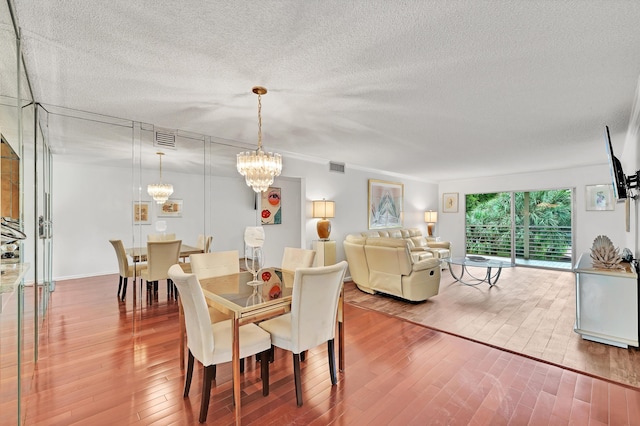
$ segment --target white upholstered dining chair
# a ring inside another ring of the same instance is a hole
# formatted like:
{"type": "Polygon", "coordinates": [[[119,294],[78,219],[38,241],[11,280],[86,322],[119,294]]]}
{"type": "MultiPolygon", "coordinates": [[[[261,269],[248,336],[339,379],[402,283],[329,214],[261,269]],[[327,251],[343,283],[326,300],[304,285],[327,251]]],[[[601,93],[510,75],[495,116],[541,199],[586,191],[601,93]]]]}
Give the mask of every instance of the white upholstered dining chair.
{"type": "MultiPolygon", "coordinates": [[[[190,260],[189,264],[192,272],[200,280],[221,276],[235,274],[239,273],[239,251],[231,251],[204,253],[193,254],[189,256],[190,260]]],[[[215,323],[229,319],[229,316],[212,307],[209,307],[210,323],[215,323]]],[[[184,344],[185,336],[184,321],[181,320],[180,331],[180,358],[181,368],[183,368],[185,348],[184,344]]],[[[182,305],[180,305],[179,317],[183,317],[182,305]]],[[[244,372],[244,362],[241,362],[241,368],[244,372]]]]}
{"type": "MultiPolygon", "coordinates": [[[[281,270],[294,272],[298,268],[304,268],[313,266],[314,259],[316,254],[315,250],[290,247],[285,247],[284,250],[281,266],[281,270]]],[[[293,276],[289,274],[285,274],[283,277],[283,284],[288,287],[292,287],[293,283],[287,278],[293,276]]]]}
{"type": "Polygon", "coordinates": [[[128,259],[122,240],[109,240],[115,250],[119,267],[119,277],[118,298],[123,301],[125,300],[128,282],[128,278],[133,278],[133,283],[135,287],[137,277],[140,276],[141,271],[147,268],[147,264],[135,263],[130,266],[128,259]]]}
{"type": "Polygon", "coordinates": [[[193,254],[189,256],[191,267],[191,271],[200,279],[229,275],[236,273],[239,273],[239,252],[235,250],[228,251],[193,254]]]}
{"type": "Polygon", "coordinates": [[[300,354],[327,341],[327,346],[329,369],[332,385],[337,384],[334,344],[339,297],[348,264],[345,260],[335,265],[311,268],[298,268],[295,272],[292,297],[291,312],[260,323],[260,327],[270,333],[272,345],[292,352],[297,405],[303,405],[300,366],[300,354]]]}
{"type": "Polygon", "coordinates": [[[197,244],[196,242],[196,247],[202,249],[203,253],[207,253],[210,251],[212,240],[212,236],[206,236],[202,234],[201,233],[198,237],[197,244]]]}
{"type": "MultiPolygon", "coordinates": [[[[232,361],[232,326],[230,320],[211,324],[209,317],[207,305],[201,286],[195,274],[186,274],[179,265],[173,265],[169,270],[169,276],[177,287],[183,307],[187,332],[187,345],[189,350],[187,370],[183,397],[188,397],[192,378],[194,359],[198,360],[204,367],[201,402],[199,421],[203,424],[206,420],[210,398],[211,384],[216,374],[216,365],[232,361]]],[[[261,375],[263,391],[263,395],[267,396],[269,392],[269,370],[268,353],[271,347],[271,339],[269,334],[254,324],[245,324],[240,327],[239,336],[240,358],[261,354],[261,375]]]]}
{"type": "Polygon", "coordinates": [[[176,239],[176,234],[174,233],[163,233],[161,234],[148,234],[147,239],[148,242],[167,241],[177,240],[176,239]]]}
{"type": "Polygon", "coordinates": [[[178,263],[181,245],[181,240],[173,240],[169,241],[151,241],[147,242],[147,269],[142,271],[140,275],[142,280],[147,281],[148,301],[151,302],[153,298],[157,293],[159,280],[167,280],[167,289],[169,298],[173,295],[173,286],[169,277],[168,271],[171,266],[178,263]]]}

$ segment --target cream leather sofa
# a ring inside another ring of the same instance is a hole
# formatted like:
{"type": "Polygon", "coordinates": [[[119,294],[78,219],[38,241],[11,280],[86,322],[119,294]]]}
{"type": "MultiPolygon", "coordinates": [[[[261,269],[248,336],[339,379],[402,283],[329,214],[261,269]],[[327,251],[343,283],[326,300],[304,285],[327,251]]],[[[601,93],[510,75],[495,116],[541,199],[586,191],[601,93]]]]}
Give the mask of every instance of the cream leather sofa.
{"type": "Polygon", "coordinates": [[[411,301],[423,301],[432,296],[438,294],[441,273],[440,268],[440,260],[434,257],[431,253],[423,252],[424,258],[420,259],[416,256],[412,256],[409,247],[410,243],[402,238],[394,238],[375,236],[368,237],[360,234],[350,234],[345,238],[344,245],[345,254],[352,279],[360,290],[372,294],[379,292],[399,297],[411,301]]]}
{"type": "Polygon", "coordinates": [[[440,258],[451,257],[451,251],[450,242],[442,241],[437,241],[432,237],[424,237],[419,228],[409,228],[407,229],[395,229],[387,230],[367,231],[360,233],[364,236],[373,238],[378,237],[396,238],[406,240],[409,244],[409,248],[415,261],[430,257],[440,258]]]}

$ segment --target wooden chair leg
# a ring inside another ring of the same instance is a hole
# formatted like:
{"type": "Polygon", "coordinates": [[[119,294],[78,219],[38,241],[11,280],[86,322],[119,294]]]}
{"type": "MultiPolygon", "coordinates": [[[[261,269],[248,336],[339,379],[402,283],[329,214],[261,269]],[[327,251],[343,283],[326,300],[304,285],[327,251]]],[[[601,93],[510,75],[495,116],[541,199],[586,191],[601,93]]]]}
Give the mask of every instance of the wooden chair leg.
{"type": "Polygon", "coordinates": [[[302,395],[301,381],[300,362],[300,354],[293,354],[294,373],[294,377],[296,394],[297,406],[303,406],[302,395]]]}
{"type": "Polygon", "coordinates": [[[123,285],[121,297],[121,300],[124,301],[126,297],[126,293],[128,284],[128,277],[124,277],[123,281],[123,285]]]}
{"type": "Polygon", "coordinates": [[[300,358],[303,363],[306,359],[307,351],[305,350],[300,353],[300,358]]]}
{"type": "Polygon", "coordinates": [[[337,380],[335,362],[335,356],[334,339],[331,339],[327,342],[328,354],[329,369],[332,385],[337,385],[337,380]]]}
{"type": "Polygon", "coordinates": [[[270,350],[266,350],[260,354],[261,362],[261,374],[263,390],[263,396],[269,396],[269,365],[268,358],[270,350]]]}
{"type": "Polygon", "coordinates": [[[121,276],[119,276],[119,284],[118,291],[117,295],[119,299],[121,296],[121,290],[123,281],[123,277],[121,276]]]}
{"type": "Polygon", "coordinates": [[[215,372],[215,364],[210,366],[206,366],[204,370],[203,382],[201,399],[201,407],[200,411],[199,422],[202,423],[206,422],[210,397],[211,386],[215,372]]]}
{"type": "Polygon", "coordinates": [[[245,367],[245,359],[243,358],[241,359],[240,360],[240,373],[244,373],[245,367]]]}
{"type": "Polygon", "coordinates": [[[190,350],[189,349],[188,355],[187,370],[185,380],[185,384],[183,396],[184,398],[188,397],[189,392],[191,384],[194,362],[194,357],[190,350]]]}

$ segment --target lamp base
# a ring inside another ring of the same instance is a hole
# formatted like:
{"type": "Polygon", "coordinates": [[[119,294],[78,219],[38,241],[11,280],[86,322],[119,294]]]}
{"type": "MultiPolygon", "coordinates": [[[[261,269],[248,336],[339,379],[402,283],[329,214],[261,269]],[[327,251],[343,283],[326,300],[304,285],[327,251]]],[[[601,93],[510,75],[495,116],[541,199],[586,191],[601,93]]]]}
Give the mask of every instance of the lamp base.
{"type": "Polygon", "coordinates": [[[325,219],[320,219],[317,223],[317,231],[318,237],[322,240],[328,240],[330,235],[331,229],[331,223],[329,220],[325,219]]]}
{"type": "Polygon", "coordinates": [[[433,236],[433,232],[435,224],[433,223],[429,223],[427,224],[428,236],[433,236]]]}

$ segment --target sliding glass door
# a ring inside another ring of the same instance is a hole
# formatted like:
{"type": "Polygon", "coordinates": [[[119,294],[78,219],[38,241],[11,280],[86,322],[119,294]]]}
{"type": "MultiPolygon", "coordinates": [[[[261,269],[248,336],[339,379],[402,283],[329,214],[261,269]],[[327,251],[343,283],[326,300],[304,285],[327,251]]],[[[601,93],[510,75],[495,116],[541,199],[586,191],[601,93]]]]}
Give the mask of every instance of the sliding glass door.
{"type": "Polygon", "coordinates": [[[470,194],[466,195],[466,250],[468,254],[511,259],[514,264],[542,267],[568,269],[573,263],[573,191],[568,189],[534,191],[470,194]]]}

